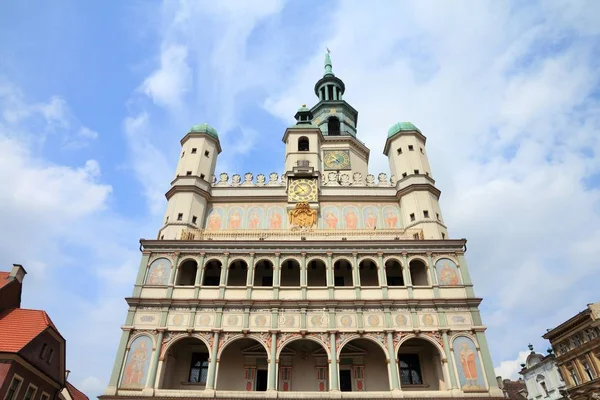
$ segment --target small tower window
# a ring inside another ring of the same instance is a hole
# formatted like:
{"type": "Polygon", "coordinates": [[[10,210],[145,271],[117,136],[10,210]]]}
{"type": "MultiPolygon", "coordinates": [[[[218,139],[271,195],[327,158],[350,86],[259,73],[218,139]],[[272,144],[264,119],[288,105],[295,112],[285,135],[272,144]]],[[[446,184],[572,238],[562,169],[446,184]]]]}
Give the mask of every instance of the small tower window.
{"type": "Polygon", "coordinates": [[[192,219],[192,223],[195,224],[197,223],[197,216],[193,216],[192,219]]]}
{"type": "Polygon", "coordinates": [[[424,210],[423,213],[424,214],[424,218],[429,218],[429,214],[428,210],[424,210]]]}
{"type": "Polygon", "coordinates": [[[408,145],[409,152],[410,151],[414,151],[414,149],[413,145],[408,145]]]}
{"type": "Polygon", "coordinates": [[[179,221],[182,221],[183,217],[183,213],[179,213],[177,217],[178,222],[179,221]]]}
{"type": "Polygon", "coordinates": [[[440,220],[440,216],[439,213],[436,213],[436,217],[438,221],[440,220]]]}
{"type": "Polygon", "coordinates": [[[164,235],[161,235],[160,240],[164,240],[164,235]]]}
{"type": "Polygon", "coordinates": [[[415,169],[414,172],[414,174],[419,174],[419,170],[417,169],[415,169]]]}
{"type": "Polygon", "coordinates": [[[402,149],[400,148],[397,149],[397,154],[400,155],[398,154],[402,154],[402,149]]]}
{"type": "Polygon", "coordinates": [[[200,179],[204,179],[205,178],[205,174],[201,174],[200,177],[200,179]]]}
{"type": "Polygon", "coordinates": [[[444,232],[441,233],[442,239],[445,239],[446,236],[444,232]]]}
{"type": "Polygon", "coordinates": [[[205,156],[208,157],[210,156],[210,153],[207,149],[204,153],[205,156]]]}
{"type": "Polygon", "coordinates": [[[407,173],[405,172],[406,173],[402,173],[402,177],[404,178],[407,177],[407,173]]]}
{"type": "Polygon", "coordinates": [[[197,152],[197,148],[192,148],[191,152],[192,154],[196,154],[197,152]]]}
{"type": "Polygon", "coordinates": [[[167,215],[165,223],[168,223],[169,219],[169,215],[168,217],[167,215]]]}
{"type": "Polygon", "coordinates": [[[329,100],[335,100],[334,95],[334,89],[333,85],[328,85],[327,88],[328,92],[329,100]]]}
{"type": "Polygon", "coordinates": [[[338,118],[336,117],[330,117],[328,120],[328,135],[331,136],[337,136],[341,134],[340,129],[340,122],[338,118]]]}
{"type": "Polygon", "coordinates": [[[192,171],[186,171],[186,176],[191,176],[192,175],[192,171]]]}
{"type": "Polygon", "coordinates": [[[185,154],[185,150],[184,152],[182,152],[181,158],[183,158],[185,154]]]}
{"type": "Polygon", "coordinates": [[[420,151],[423,155],[424,153],[423,148],[420,148],[420,151]]]}
{"type": "Polygon", "coordinates": [[[415,214],[413,213],[410,214],[410,219],[411,221],[415,221],[415,214]]]}
{"type": "Polygon", "coordinates": [[[298,139],[298,151],[309,151],[309,141],[307,137],[303,136],[298,139]]]}

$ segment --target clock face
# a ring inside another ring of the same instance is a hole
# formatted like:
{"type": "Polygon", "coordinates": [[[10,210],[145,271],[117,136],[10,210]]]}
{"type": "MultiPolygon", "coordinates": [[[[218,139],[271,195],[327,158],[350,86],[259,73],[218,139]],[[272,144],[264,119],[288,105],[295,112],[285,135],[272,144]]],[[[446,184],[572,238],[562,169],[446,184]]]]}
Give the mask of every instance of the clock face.
{"type": "Polygon", "coordinates": [[[294,179],[289,183],[288,198],[289,200],[298,202],[302,201],[306,201],[308,202],[317,200],[317,187],[315,179],[294,179]]]}
{"type": "Polygon", "coordinates": [[[330,150],[328,151],[324,151],[324,161],[325,169],[330,170],[347,170],[351,168],[349,152],[348,150],[330,150]]]}

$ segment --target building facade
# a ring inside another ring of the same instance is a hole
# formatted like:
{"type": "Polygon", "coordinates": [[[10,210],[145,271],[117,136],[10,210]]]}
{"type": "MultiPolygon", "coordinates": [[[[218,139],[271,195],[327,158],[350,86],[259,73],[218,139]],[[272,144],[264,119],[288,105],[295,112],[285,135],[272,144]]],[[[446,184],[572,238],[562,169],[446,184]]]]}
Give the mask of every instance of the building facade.
{"type": "Polygon", "coordinates": [[[142,257],[114,366],[104,399],[130,397],[259,398],[354,398],[426,397],[485,398],[503,397],[497,385],[483,325],[465,257],[465,239],[450,239],[439,205],[439,195],[427,157],[425,136],[411,122],[392,125],[383,149],[390,162],[390,173],[368,174],[369,149],[358,138],[356,110],[344,100],[345,84],[334,73],[327,53],[324,76],[314,85],[318,102],[310,109],[303,105],[295,115],[297,122],[283,133],[285,174],[214,175],[221,148],[217,131],[207,124],[196,125],[181,139],[181,154],[167,198],[165,220],[155,240],[141,240],[142,257]]]}
{"type": "Polygon", "coordinates": [[[556,355],[556,363],[566,383],[566,390],[565,397],[574,400],[600,399],[600,302],[588,304],[587,308],[573,317],[547,332],[543,337],[549,340],[556,355]]]}
{"type": "Polygon", "coordinates": [[[529,346],[530,352],[521,371],[519,373],[523,377],[527,390],[527,400],[560,400],[564,399],[562,392],[565,387],[565,383],[556,364],[556,357],[549,348],[547,356],[535,352],[531,343],[529,346]]]}

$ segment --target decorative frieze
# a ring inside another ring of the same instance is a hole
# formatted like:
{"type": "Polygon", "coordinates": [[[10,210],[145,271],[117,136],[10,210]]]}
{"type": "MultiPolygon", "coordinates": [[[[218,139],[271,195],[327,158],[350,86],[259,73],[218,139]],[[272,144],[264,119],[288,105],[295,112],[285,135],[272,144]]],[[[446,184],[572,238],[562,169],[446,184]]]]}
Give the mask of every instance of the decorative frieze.
{"type": "MultiPolygon", "coordinates": [[[[323,185],[328,186],[334,186],[391,187],[395,185],[396,181],[396,177],[392,175],[389,180],[387,174],[383,172],[379,173],[376,178],[374,174],[368,174],[365,180],[360,172],[356,172],[351,175],[349,173],[330,171],[323,178],[323,185]]],[[[267,180],[265,174],[258,174],[254,181],[254,175],[249,172],[245,173],[243,181],[240,174],[233,174],[230,182],[228,173],[223,172],[219,174],[218,181],[216,176],[213,176],[212,182],[212,186],[219,187],[261,187],[265,186],[269,187],[286,186],[286,178],[283,173],[280,178],[279,173],[273,172],[270,173],[267,180]]]]}

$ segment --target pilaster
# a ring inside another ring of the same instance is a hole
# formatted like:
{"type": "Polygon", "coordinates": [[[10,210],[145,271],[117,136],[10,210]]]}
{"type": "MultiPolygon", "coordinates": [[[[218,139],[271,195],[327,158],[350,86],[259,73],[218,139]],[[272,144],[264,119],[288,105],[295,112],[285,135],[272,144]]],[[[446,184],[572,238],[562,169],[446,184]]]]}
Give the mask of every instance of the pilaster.
{"type": "Polygon", "coordinates": [[[156,378],[157,369],[161,350],[164,332],[162,328],[158,333],[156,345],[153,352],[152,358],[150,362],[150,367],[148,379],[145,385],[146,389],[151,389],[152,395],[154,391],[153,390],[156,378]]]}
{"type": "Polygon", "coordinates": [[[142,253],[142,257],[140,261],[138,272],[134,286],[132,297],[140,297],[143,284],[144,284],[144,279],[148,268],[148,264],[150,253],[146,251],[142,253]]]}
{"type": "Polygon", "coordinates": [[[474,298],[475,294],[473,288],[473,284],[469,273],[468,268],[464,254],[465,253],[457,253],[457,256],[459,264],[458,266],[461,276],[464,287],[465,285],[465,290],[468,298],[474,298]]]}
{"type": "Polygon", "coordinates": [[[276,331],[271,331],[271,344],[269,361],[268,382],[267,391],[275,391],[276,389],[277,362],[276,358],[277,346],[277,335],[276,331]]]}
{"type": "Polygon", "coordinates": [[[301,253],[300,275],[302,296],[302,300],[306,300],[307,298],[307,272],[306,257],[306,253],[301,253]]]}
{"type": "Polygon", "coordinates": [[[387,345],[389,357],[388,362],[391,378],[391,390],[400,390],[399,379],[399,375],[397,369],[397,355],[394,348],[393,343],[393,336],[392,331],[388,330],[386,334],[387,334],[387,345]]]}
{"type": "Polygon", "coordinates": [[[279,300],[280,280],[281,272],[280,253],[275,253],[275,260],[273,274],[273,286],[274,290],[273,295],[273,300],[279,300]]]}
{"type": "Polygon", "coordinates": [[[458,389],[456,374],[452,360],[448,338],[448,334],[445,329],[442,333],[442,337],[444,346],[444,350],[446,361],[448,368],[450,377],[451,389],[458,389]]]}
{"type": "Polygon", "coordinates": [[[211,351],[209,367],[207,376],[207,380],[206,389],[209,390],[214,390],[214,385],[216,374],[217,359],[217,355],[219,339],[219,332],[215,330],[214,335],[213,345],[211,351]]]}
{"type": "Polygon", "coordinates": [[[388,293],[388,289],[385,266],[383,262],[383,253],[379,252],[378,254],[377,252],[378,259],[379,269],[378,267],[379,277],[379,284],[382,289],[382,295],[383,299],[388,299],[389,297],[388,293]]]}
{"type": "Polygon", "coordinates": [[[334,274],[332,258],[332,253],[328,251],[327,256],[327,278],[328,296],[329,300],[333,300],[335,298],[334,295],[334,289],[335,291],[334,282],[334,274]]]}
{"type": "Polygon", "coordinates": [[[196,274],[196,278],[194,284],[194,298],[198,299],[199,298],[200,290],[200,284],[201,286],[204,270],[205,253],[200,253],[199,263],[198,266],[198,270],[196,274]]]}
{"type": "Polygon", "coordinates": [[[330,341],[331,355],[329,364],[330,380],[330,391],[339,391],[338,379],[339,373],[339,369],[337,357],[336,342],[336,332],[330,332],[330,341]]]}
{"type": "Polygon", "coordinates": [[[439,288],[437,279],[437,275],[434,264],[433,265],[432,254],[431,252],[427,252],[426,257],[427,255],[428,266],[431,282],[431,284],[433,288],[434,296],[435,298],[439,298],[440,296],[439,288]]]}
{"type": "Polygon", "coordinates": [[[353,270],[353,281],[354,283],[356,300],[360,300],[361,298],[360,285],[360,277],[358,261],[358,257],[357,253],[352,253],[353,259],[352,272],[353,270]]]}
{"type": "Polygon", "coordinates": [[[402,264],[403,262],[402,268],[402,272],[405,285],[407,288],[408,294],[408,298],[410,299],[414,298],[414,294],[412,282],[410,274],[410,266],[409,268],[407,253],[402,253],[402,264]]]}
{"type": "Polygon", "coordinates": [[[495,373],[487,341],[485,337],[484,332],[479,331],[475,332],[475,333],[479,346],[479,350],[481,354],[485,370],[486,377],[490,388],[498,388],[496,379],[495,378],[495,373]]]}
{"type": "Polygon", "coordinates": [[[219,299],[224,299],[226,285],[226,281],[229,269],[229,253],[224,253],[224,259],[222,264],[220,273],[219,292],[219,299]]]}
{"type": "Polygon", "coordinates": [[[172,296],[174,288],[174,284],[178,270],[180,257],[181,257],[181,253],[179,252],[175,252],[175,257],[173,261],[173,264],[169,278],[169,283],[168,285],[166,297],[170,299],[172,298],[172,296]]]}
{"type": "Polygon", "coordinates": [[[252,297],[252,292],[253,284],[255,269],[255,253],[250,253],[250,257],[249,262],[247,275],[246,292],[246,297],[249,301],[252,297]]]}

